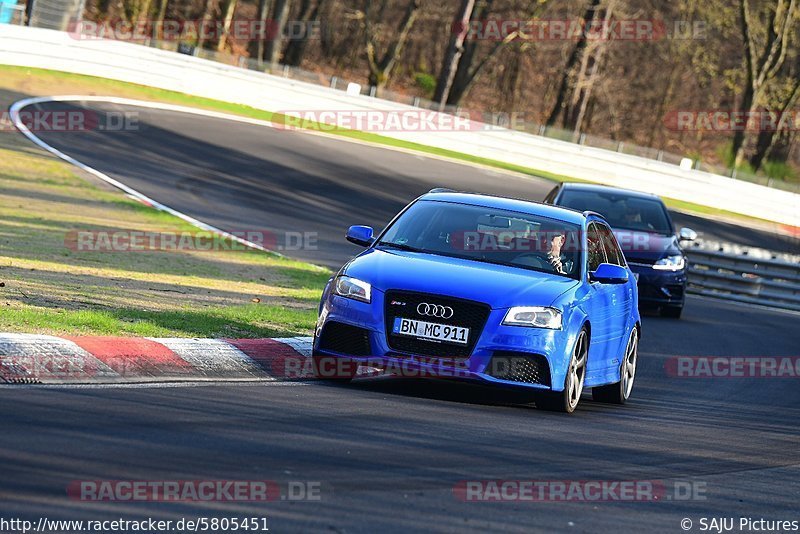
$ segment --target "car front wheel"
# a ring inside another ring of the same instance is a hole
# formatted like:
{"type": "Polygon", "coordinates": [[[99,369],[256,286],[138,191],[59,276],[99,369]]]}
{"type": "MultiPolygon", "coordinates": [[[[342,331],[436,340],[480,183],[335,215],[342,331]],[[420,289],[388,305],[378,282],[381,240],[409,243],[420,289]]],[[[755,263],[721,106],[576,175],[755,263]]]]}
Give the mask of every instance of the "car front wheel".
{"type": "Polygon", "coordinates": [[[577,408],[584,388],[589,344],[589,337],[587,331],[584,327],[578,335],[573,351],[565,380],[563,392],[551,392],[537,399],[536,403],[538,407],[548,410],[571,413],[577,408]]]}

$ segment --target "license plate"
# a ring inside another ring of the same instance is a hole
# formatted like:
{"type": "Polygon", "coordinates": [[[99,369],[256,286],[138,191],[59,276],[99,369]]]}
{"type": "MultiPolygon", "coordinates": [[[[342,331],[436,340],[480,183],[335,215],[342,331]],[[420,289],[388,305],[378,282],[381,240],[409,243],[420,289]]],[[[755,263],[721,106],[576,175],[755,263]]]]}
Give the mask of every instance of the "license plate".
{"type": "Polygon", "coordinates": [[[393,333],[397,335],[406,336],[441,342],[467,345],[469,337],[469,328],[441,324],[411,319],[397,317],[394,321],[393,329],[393,333]]]}

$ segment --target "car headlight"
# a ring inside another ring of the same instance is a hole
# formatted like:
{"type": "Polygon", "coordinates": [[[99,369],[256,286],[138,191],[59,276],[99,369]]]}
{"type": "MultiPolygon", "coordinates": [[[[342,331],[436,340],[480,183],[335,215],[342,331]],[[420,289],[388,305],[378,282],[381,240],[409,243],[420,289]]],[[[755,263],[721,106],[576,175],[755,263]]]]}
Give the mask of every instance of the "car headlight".
{"type": "Polygon", "coordinates": [[[335,279],[334,293],[340,296],[357,300],[368,303],[371,302],[371,285],[368,283],[358,279],[347,276],[340,276],[335,279]]]}
{"type": "Polygon", "coordinates": [[[653,266],[654,269],[661,270],[667,270],[676,271],[684,269],[685,265],[685,259],[683,255],[671,255],[673,256],[668,256],[657,261],[653,266]]]}
{"type": "Polygon", "coordinates": [[[513,307],[508,310],[503,321],[503,325],[516,326],[522,326],[553,329],[561,329],[562,325],[562,312],[556,308],[546,307],[513,307]]]}

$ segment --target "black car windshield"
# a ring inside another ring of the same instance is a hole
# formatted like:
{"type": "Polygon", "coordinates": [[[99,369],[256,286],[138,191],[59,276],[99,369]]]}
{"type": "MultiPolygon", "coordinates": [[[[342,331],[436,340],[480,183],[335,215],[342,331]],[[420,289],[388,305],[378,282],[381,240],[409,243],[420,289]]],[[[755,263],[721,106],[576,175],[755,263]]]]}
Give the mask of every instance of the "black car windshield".
{"type": "Polygon", "coordinates": [[[558,202],[559,205],[582,211],[590,210],[601,214],[612,228],[670,235],[673,231],[664,205],[660,200],[627,195],[615,192],[587,191],[565,189],[558,202]]]}
{"type": "Polygon", "coordinates": [[[576,279],[580,278],[580,227],[566,222],[525,213],[487,207],[447,202],[420,200],[409,207],[387,230],[377,245],[378,248],[423,252],[443,256],[455,257],[549,273],[576,279]]]}

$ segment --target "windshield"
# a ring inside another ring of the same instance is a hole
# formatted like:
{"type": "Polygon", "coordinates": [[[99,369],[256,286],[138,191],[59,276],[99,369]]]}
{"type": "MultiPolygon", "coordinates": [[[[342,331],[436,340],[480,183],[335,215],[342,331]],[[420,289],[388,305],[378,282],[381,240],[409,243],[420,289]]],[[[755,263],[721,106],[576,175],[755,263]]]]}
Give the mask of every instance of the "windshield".
{"type": "Polygon", "coordinates": [[[581,211],[591,210],[601,214],[612,228],[670,235],[674,233],[663,203],[659,200],[627,195],[613,192],[581,191],[566,189],[557,204],[581,211]]]}
{"type": "Polygon", "coordinates": [[[580,278],[580,227],[565,222],[529,214],[499,209],[437,201],[422,200],[415,203],[387,230],[378,244],[378,248],[393,248],[467,259],[549,273],[576,279],[580,278]]]}

